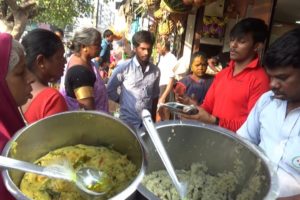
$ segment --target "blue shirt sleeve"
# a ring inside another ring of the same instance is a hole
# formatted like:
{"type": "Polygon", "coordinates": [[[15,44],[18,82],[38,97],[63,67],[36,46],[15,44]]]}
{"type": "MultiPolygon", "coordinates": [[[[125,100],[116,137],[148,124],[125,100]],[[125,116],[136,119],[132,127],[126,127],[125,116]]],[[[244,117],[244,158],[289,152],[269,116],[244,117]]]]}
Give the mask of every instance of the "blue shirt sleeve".
{"type": "Polygon", "coordinates": [[[106,50],[107,52],[108,44],[105,40],[105,38],[101,43],[101,48],[102,48],[100,52],[100,55],[99,55],[103,60],[103,55],[104,57],[106,50]]]}
{"type": "Polygon", "coordinates": [[[161,76],[160,71],[158,71],[159,75],[154,84],[154,90],[153,94],[154,94],[153,98],[159,98],[160,88],[159,88],[160,74],[161,76]]]}
{"type": "Polygon", "coordinates": [[[109,79],[107,86],[107,90],[109,99],[113,100],[111,101],[119,102],[120,94],[118,92],[118,87],[121,86],[124,80],[124,65],[119,65],[121,66],[117,66],[113,72],[113,73],[109,79]]]}
{"type": "Polygon", "coordinates": [[[252,109],[247,119],[243,125],[237,130],[237,134],[242,137],[253,143],[257,145],[259,144],[261,139],[260,136],[260,132],[261,126],[260,124],[261,112],[264,108],[270,101],[271,98],[270,97],[271,92],[268,92],[263,95],[260,98],[252,109]]]}

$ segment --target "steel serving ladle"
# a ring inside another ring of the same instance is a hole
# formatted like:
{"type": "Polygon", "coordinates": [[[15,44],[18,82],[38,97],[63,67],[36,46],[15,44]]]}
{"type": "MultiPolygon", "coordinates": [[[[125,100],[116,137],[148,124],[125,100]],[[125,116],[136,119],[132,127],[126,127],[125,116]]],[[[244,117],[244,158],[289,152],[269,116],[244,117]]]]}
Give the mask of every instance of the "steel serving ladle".
{"type": "Polygon", "coordinates": [[[88,194],[96,196],[103,195],[111,189],[111,180],[109,176],[103,172],[92,168],[85,167],[81,168],[76,172],[61,165],[53,165],[44,167],[27,162],[14,159],[2,156],[0,156],[0,167],[14,169],[26,172],[29,172],[53,178],[62,179],[67,181],[74,182],[78,188],[88,194]]]}
{"type": "Polygon", "coordinates": [[[150,112],[148,110],[144,109],[141,114],[142,115],[143,123],[160,157],[173,183],[181,198],[182,199],[186,198],[187,190],[187,185],[189,185],[185,182],[179,182],[173,166],[165,149],[163,145],[155,127],[152,120],[150,112]]]}

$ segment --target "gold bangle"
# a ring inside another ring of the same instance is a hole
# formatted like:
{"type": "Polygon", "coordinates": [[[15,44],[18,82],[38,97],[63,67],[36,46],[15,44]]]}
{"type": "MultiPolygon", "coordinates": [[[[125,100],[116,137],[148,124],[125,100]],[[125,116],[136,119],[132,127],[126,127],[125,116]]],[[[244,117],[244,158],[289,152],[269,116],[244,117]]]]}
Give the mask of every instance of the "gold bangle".
{"type": "Polygon", "coordinates": [[[74,91],[76,98],[76,99],[80,100],[81,99],[89,98],[90,97],[94,97],[94,92],[93,87],[89,86],[84,86],[82,87],[76,88],[74,91]]]}

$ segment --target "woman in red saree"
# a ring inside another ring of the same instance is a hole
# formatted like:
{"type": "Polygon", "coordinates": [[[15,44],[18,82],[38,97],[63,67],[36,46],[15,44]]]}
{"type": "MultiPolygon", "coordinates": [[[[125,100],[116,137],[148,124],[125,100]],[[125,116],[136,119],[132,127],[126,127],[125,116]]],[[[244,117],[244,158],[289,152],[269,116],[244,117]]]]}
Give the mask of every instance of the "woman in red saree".
{"type": "MultiPolygon", "coordinates": [[[[12,39],[12,36],[6,33],[0,33],[0,114],[0,150],[2,150],[6,143],[11,137],[14,133],[20,129],[25,126],[22,118],[19,112],[18,107],[26,103],[28,99],[32,97],[31,92],[32,91],[31,84],[34,80],[33,76],[27,69],[25,65],[25,61],[24,52],[22,45],[17,41],[12,39]]],[[[10,200],[14,199],[9,193],[6,189],[3,183],[2,176],[0,179],[0,193],[1,199],[10,200]]]]}

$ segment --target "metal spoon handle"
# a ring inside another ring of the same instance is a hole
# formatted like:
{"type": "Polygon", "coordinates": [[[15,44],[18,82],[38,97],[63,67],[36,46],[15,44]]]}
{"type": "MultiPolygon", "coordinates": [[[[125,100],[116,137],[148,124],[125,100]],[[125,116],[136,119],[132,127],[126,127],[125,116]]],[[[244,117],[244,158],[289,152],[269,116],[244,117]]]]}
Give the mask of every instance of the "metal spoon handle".
{"type": "Polygon", "coordinates": [[[63,170],[58,168],[59,167],[43,167],[30,163],[23,161],[18,160],[2,156],[0,156],[0,167],[8,168],[12,169],[21,170],[19,171],[29,172],[46,176],[54,178],[57,178],[66,180],[71,181],[72,177],[67,175],[63,170]]]}
{"type": "Polygon", "coordinates": [[[183,198],[185,192],[183,187],[184,187],[179,181],[176,174],[172,164],[166,151],[157,132],[156,128],[155,128],[150,114],[149,111],[144,109],[142,112],[142,117],[145,127],[148,132],[153,143],[157,150],[160,157],[163,162],[166,169],[170,176],[175,187],[182,198],[183,198]]]}

